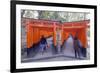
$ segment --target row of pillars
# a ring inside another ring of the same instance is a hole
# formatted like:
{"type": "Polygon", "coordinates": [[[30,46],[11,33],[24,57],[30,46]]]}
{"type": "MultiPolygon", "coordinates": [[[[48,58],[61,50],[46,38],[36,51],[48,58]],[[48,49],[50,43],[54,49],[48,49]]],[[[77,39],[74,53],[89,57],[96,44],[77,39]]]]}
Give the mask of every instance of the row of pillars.
{"type": "MultiPolygon", "coordinates": [[[[58,30],[62,31],[60,32],[61,36],[61,44],[60,42],[61,46],[65,39],[66,41],[67,37],[68,39],[69,33],[73,35],[74,38],[75,35],[77,31],[78,33],[78,39],[79,39],[85,48],[87,45],[87,41],[86,28],[85,27],[81,29],[76,29],[78,28],[74,29],[76,28],[69,29],[65,28],[64,27],[63,25],[59,27],[55,24],[57,23],[53,23],[53,28],[50,28],[54,30],[52,30],[53,34],[53,42],[55,47],[57,44],[57,40],[56,42],[57,38],[57,30],[58,30]],[[68,31],[67,32],[67,30],[68,30],[68,31]]],[[[33,28],[31,28],[35,26],[30,26],[33,24],[28,24],[27,27],[27,48],[30,48],[33,44],[38,42],[39,41],[41,36],[39,35],[40,36],[36,35],[36,34],[40,34],[42,33],[38,33],[40,27],[36,29],[34,29],[38,31],[33,31],[33,28]],[[37,41],[36,39],[34,40],[33,36],[36,36],[37,37],[37,41]],[[34,33],[35,33],[35,34],[34,34],[34,33]]],[[[51,32],[49,35],[48,33],[48,36],[52,34],[51,32]]],[[[44,26],[41,27],[42,29],[43,27],[44,26]]],[[[45,29],[44,29],[45,31],[47,30],[45,29]]],[[[48,26],[48,25],[47,24],[47,26],[48,26]]]]}

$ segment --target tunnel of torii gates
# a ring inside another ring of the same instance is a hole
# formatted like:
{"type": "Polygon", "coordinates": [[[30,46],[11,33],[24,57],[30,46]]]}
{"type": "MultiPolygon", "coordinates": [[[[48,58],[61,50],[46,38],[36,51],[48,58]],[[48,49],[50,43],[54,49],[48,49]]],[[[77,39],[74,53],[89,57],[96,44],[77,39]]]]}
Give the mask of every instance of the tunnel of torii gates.
{"type": "Polygon", "coordinates": [[[90,27],[89,24],[90,21],[89,20],[79,21],[71,22],[67,22],[61,23],[57,21],[45,20],[40,20],[35,19],[28,21],[26,26],[27,34],[26,32],[27,40],[27,48],[29,48],[34,44],[39,42],[42,36],[46,37],[46,38],[50,36],[54,37],[53,38],[53,43],[55,47],[57,44],[57,40],[56,42],[57,38],[57,35],[56,37],[57,33],[57,30],[60,30],[61,38],[61,44],[60,42],[61,46],[66,39],[67,41],[67,39],[70,33],[71,35],[72,33],[73,38],[75,35],[77,31],[78,35],[78,38],[81,42],[84,47],[88,46],[87,45],[87,34],[86,29],[90,27]]]}

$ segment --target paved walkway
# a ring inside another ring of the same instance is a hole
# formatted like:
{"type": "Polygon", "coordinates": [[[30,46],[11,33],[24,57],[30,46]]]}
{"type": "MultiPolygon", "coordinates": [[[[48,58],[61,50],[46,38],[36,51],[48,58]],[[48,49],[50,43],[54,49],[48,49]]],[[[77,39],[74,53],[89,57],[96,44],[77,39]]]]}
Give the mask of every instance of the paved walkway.
{"type": "Polygon", "coordinates": [[[62,49],[63,49],[63,52],[61,53],[55,54],[53,53],[54,49],[53,51],[54,47],[51,45],[50,44],[49,48],[47,48],[46,53],[45,51],[42,55],[41,51],[38,51],[35,56],[33,56],[34,52],[30,52],[30,56],[27,56],[27,55],[26,51],[22,56],[21,61],[22,63],[29,62],[42,62],[46,61],[44,62],[51,61],[63,61],[76,60],[82,60],[86,59],[85,60],[90,58],[86,58],[82,57],[79,59],[80,58],[75,58],[75,55],[73,47],[72,39],[71,38],[67,40],[64,45],[62,49]]]}

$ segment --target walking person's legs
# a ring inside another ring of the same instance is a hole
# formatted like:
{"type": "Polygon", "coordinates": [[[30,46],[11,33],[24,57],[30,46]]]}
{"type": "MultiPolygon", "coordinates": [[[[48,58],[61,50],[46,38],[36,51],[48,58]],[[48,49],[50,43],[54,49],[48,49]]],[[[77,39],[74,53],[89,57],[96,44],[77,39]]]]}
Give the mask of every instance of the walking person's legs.
{"type": "Polygon", "coordinates": [[[45,44],[44,47],[44,52],[48,51],[47,50],[47,44],[45,44]]]}
{"type": "Polygon", "coordinates": [[[75,58],[77,58],[77,50],[75,48],[75,58]]]}
{"type": "Polygon", "coordinates": [[[45,50],[45,44],[42,44],[42,56],[44,54],[45,50]]]}
{"type": "Polygon", "coordinates": [[[81,52],[78,47],[77,53],[79,60],[81,57],[81,52]]]}
{"type": "Polygon", "coordinates": [[[40,50],[43,55],[43,44],[41,44],[40,47],[41,50],[40,50]]]}

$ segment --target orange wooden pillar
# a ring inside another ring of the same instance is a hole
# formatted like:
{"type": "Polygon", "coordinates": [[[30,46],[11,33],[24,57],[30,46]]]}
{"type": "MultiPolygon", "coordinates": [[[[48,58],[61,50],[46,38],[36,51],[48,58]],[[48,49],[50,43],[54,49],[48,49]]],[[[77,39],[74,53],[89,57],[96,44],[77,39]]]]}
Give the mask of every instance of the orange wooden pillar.
{"type": "Polygon", "coordinates": [[[56,40],[56,25],[57,24],[53,23],[53,27],[54,25],[53,30],[53,38],[54,46],[56,46],[57,45],[56,40]]]}
{"type": "Polygon", "coordinates": [[[27,27],[27,34],[26,32],[27,40],[27,48],[30,48],[31,46],[39,41],[39,28],[35,27],[31,24],[29,24],[25,27],[27,27]]]}
{"type": "Polygon", "coordinates": [[[63,44],[64,40],[64,31],[63,26],[62,24],[61,31],[61,46],[63,44]]]}
{"type": "Polygon", "coordinates": [[[35,26],[32,27],[33,29],[32,33],[33,37],[32,35],[33,40],[33,44],[37,43],[38,41],[39,43],[40,38],[39,37],[40,35],[39,30],[40,32],[39,27],[33,27],[35,26]]]}
{"type": "Polygon", "coordinates": [[[82,28],[79,32],[79,33],[78,37],[82,44],[86,49],[87,46],[87,37],[86,32],[86,28],[82,28]]]}
{"type": "Polygon", "coordinates": [[[33,30],[30,24],[29,24],[25,27],[27,27],[27,34],[26,32],[27,40],[27,48],[30,48],[32,46],[33,42],[33,37],[32,39],[33,35],[32,30],[33,32],[33,30]]]}

